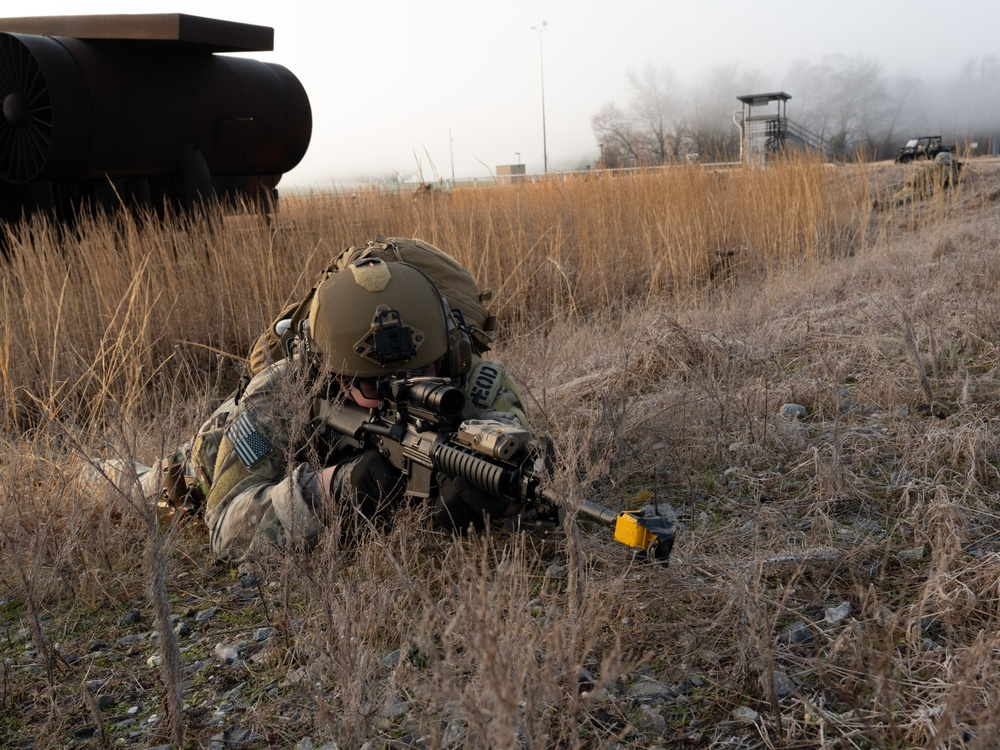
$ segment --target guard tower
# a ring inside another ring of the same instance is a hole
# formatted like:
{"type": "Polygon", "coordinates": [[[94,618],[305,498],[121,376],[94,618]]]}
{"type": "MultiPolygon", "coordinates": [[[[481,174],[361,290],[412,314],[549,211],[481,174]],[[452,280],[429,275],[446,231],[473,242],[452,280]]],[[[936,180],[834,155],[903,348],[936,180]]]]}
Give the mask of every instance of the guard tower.
{"type": "Polygon", "coordinates": [[[741,160],[754,166],[764,166],[769,156],[783,151],[790,146],[818,151],[829,157],[830,149],[822,138],[787,118],[786,111],[787,101],[793,97],[783,91],[743,95],[736,98],[742,103],[742,109],[734,112],[734,122],[740,128],[741,160]]]}

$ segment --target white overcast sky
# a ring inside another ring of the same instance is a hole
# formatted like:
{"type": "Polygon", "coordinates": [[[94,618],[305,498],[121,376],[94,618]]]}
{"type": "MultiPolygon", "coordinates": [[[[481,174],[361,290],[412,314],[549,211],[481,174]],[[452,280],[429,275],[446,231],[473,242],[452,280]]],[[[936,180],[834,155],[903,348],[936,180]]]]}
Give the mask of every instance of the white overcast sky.
{"type": "MultiPolygon", "coordinates": [[[[600,153],[590,127],[590,116],[611,99],[623,106],[628,104],[627,71],[650,64],[670,66],[687,85],[714,65],[732,63],[761,71],[763,81],[782,79],[797,60],[815,62],[828,54],[859,55],[880,60],[885,74],[946,77],[972,56],[1000,54],[1000,0],[552,0],[489,2],[446,0],[245,0],[106,1],[32,0],[3,16],[132,13],[183,13],[273,27],[275,51],[247,56],[285,66],[302,81],[311,101],[314,122],[310,148],[299,166],[284,176],[280,187],[322,188],[360,174],[412,176],[421,168],[425,178],[484,176],[497,165],[524,162],[529,172],[541,171],[543,162],[541,64],[543,59],[547,142],[550,168],[569,168],[600,153]],[[549,22],[542,36],[533,31],[544,20],[549,22]]],[[[795,91],[787,113],[794,119],[795,91]]]]}

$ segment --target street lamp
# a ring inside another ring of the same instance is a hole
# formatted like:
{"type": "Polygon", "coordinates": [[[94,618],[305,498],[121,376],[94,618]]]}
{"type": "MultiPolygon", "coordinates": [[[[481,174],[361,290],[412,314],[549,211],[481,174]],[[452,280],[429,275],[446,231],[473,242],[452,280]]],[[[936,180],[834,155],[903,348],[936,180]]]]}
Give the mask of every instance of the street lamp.
{"type": "Polygon", "coordinates": [[[547,20],[543,20],[540,27],[532,27],[532,30],[538,32],[539,36],[540,60],[541,84],[542,112],[543,134],[543,147],[544,173],[547,174],[547,143],[545,113],[544,80],[543,32],[547,26],[547,20]]]}
{"type": "Polygon", "coordinates": [[[453,130],[449,129],[449,141],[451,161],[451,170],[452,186],[454,186],[455,180],[454,163],[453,148],[453,144],[454,140],[452,136],[452,131],[453,130]]]}

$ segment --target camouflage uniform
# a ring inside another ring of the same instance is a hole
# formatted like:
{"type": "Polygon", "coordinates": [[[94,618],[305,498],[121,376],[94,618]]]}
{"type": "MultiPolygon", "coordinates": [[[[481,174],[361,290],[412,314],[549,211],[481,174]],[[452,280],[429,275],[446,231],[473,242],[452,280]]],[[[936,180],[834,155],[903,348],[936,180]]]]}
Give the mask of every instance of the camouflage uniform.
{"type": "MultiPolygon", "coordinates": [[[[271,365],[255,376],[237,400],[230,400],[208,421],[195,442],[194,464],[207,466],[214,451],[218,453],[212,469],[200,471],[208,488],[205,514],[213,552],[219,559],[237,562],[263,547],[310,549],[326,528],[339,520],[342,531],[364,522],[357,511],[369,517],[389,518],[402,499],[398,497],[379,507],[366,507],[343,477],[373,450],[362,451],[356,442],[337,433],[315,418],[318,396],[330,399],[343,398],[337,393],[320,393],[297,356],[271,365]],[[331,465],[339,466],[330,485],[336,508],[327,508],[319,471],[331,465]]],[[[466,384],[467,417],[503,418],[528,424],[515,384],[501,363],[490,360],[477,360],[466,384]]],[[[484,509],[494,514],[498,511],[488,505],[489,499],[483,498],[484,509]]]]}

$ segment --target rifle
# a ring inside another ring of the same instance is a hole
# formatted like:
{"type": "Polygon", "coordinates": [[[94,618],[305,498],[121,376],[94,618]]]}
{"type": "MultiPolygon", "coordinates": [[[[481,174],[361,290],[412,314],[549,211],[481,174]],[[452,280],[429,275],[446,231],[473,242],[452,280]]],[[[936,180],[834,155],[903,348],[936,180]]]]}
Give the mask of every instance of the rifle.
{"type": "MultiPolygon", "coordinates": [[[[522,506],[521,521],[539,528],[555,528],[561,519],[560,497],[545,483],[551,473],[552,457],[551,443],[545,438],[537,438],[522,427],[495,420],[462,419],[466,402],[464,393],[446,379],[434,377],[408,377],[401,375],[378,379],[379,408],[367,409],[348,400],[320,402],[318,414],[330,427],[355,442],[358,448],[373,448],[406,477],[408,495],[424,500],[438,497],[437,473],[461,479],[484,493],[522,506]]],[[[615,540],[640,551],[649,559],[667,563],[676,531],[671,520],[657,514],[651,505],[636,511],[614,511],[589,501],[581,501],[576,510],[584,517],[614,529],[615,540]]]]}

